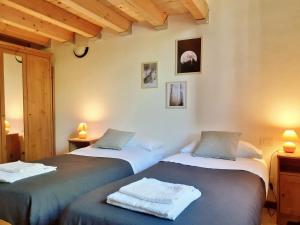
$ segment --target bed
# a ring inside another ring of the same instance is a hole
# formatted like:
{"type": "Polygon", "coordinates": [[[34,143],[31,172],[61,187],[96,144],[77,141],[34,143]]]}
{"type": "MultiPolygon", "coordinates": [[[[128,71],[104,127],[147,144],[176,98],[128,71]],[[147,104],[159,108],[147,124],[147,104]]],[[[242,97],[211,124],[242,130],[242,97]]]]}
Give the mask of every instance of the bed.
{"type": "Polygon", "coordinates": [[[57,171],[25,179],[11,184],[5,183],[0,183],[0,218],[14,225],[44,225],[57,224],[59,216],[65,207],[72,201],[79,196],[98,187],[114,181],[137,173],[157,163],[163,156],[163,149],[151,152],[139,147],[126,147],[120,151],[105,149],[97,149],[90,147],[75,150],[71,153],[39,161],[40,162],[50,166],[57,166],[57,171]]]}
{"type": "Polygon", "coordinates": [[[219,159],[212,159],[197,157],[192,157],[190,153],[181,153],[170,157],[143,172],[109,184],[94,190],[82,196],[67,207],[61,217],[60,224],[65,225],[152,225],[238,225],[260,225],[262,208],[266,197],[268,180],[267,166],[263,160],[255,159],[239,158],[235,161],[231,161],[219,159]],[[192,203],[174,222],[149,215],[128,210],[110,205],[106,203],[106,197],[123,186],[143,178],[148,177],[155,178],[162,181],[191,185],[199,189],[202,193],[201,198],[192,203]]]}

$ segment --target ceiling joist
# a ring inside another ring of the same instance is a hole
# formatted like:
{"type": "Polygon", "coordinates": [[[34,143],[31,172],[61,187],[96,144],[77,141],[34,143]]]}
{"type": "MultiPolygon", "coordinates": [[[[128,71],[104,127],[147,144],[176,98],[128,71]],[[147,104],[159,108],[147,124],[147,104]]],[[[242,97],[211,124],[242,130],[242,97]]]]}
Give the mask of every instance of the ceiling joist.
{"type": "Polygon", "coordinates": [[[110,28],[111,29],[120,33],[125,32],[126,32],[131,29],[131,22],[117,13],[107,6],[106,6],[100,2],[102,1],[94,0],[60,0],[61,3],[69,8],[73,11],[77,12],[78,14],[82,15],[88,20],[98,24],[98,25],[110,28]]]}
{"type": "Polygon", "coordinates": [[[24,0],[0,0],[0,2],[15,9],[35,17],[53,24],[65,29],[79,34],[86,37],[94,37],[98,35],[101,31],[101,27],[95,25],[57,6],[46,1],[42,0],[36,0],[32,1],[24,0]]]}
{"type": "Polygon", "coordinates": [[[207,0],[0,0],[0,37],[5,37],[35,44],[38,46],[47,46],[53,40],[60,42],[73,42],[76,35],[85,38],[100,38],[102,28],[108,28],[122,35],[131,33],[132,29],[132,23],[139,22],[147,22],[156,29],[166,29],[168,22],[168,15],[190,14],[199,22],[207,21],[209,12],[207,0]]]}
{"type": "Polygon", "coordinates": [[[144,1],[136,0],[107,0],[112,4],[117,7],[125,13],[134,18],[138,21],[144,21],[142,20],[149,22],[152,26],[157,27],[161,26],[166,23],[167,18],[167,14],[162,12],[152,1],[153,0],[142,0],[144,1]]]}
{"type": "Polygon", "coordinates": [[[6,24],[0,22],[0,34],[1,34],[15,38],[16,38],[32,43],[45,47],[48,47],[50,43],[50,39],[33,33],[15,27],[10,25],[6,24]]]}
{"type": "Polygon", "coordinates": [[[207,0],[180,0],[184,6],[192,15],[196,20],[200,20],[207,19],[208,17],[209,10],[208,5],[206,1],[207,0]]]}
{"type": "Polygon", "coordinates": [[[3,4],[0,4],[0,22],[1,22],[32,32],[36,33],[41,35],[55,40],[61,42],[69,41],[73,41],[73,33],[50,23],[37,18],[27,14],[22,13],[22,12],[14,9],[3,4]]]}

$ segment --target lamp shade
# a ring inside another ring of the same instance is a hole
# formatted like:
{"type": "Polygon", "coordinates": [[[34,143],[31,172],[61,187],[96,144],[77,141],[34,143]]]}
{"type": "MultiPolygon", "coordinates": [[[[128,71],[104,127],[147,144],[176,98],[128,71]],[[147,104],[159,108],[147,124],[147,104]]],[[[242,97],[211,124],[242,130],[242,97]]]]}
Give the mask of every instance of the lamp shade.
{"type": "Polygon", "coordinates": [[[294,131],[296,130],[285,130],[282,136],[284,140],[284,141],[288,141],[293,142],[291,141],[296,141],[298,140],[298,136],[296,132],[294,131]]]}
{"type": "Polygon", "coordinates": [[[77,130],[80,131],[87,131],[88,127],[86,123],[80,123],[78,126],[77,130]]]}

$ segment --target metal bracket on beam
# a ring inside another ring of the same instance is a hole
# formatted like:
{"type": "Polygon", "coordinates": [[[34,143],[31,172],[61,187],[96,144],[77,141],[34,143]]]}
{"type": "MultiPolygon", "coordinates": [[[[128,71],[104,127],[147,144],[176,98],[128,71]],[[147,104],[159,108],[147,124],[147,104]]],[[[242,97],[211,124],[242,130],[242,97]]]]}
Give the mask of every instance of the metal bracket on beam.
{"type": "Polygon", "coordinates": [[[96,36],[88,39],[92,42],[96,42],[102,39],[102,33],[101,32],[96,36]]]}
{"type": "Polygon", "coordinates": [[[154,27],[154,29],[159,31],[160,30],[164,30],[168,28],[168,18],[166,18],[165,22],[163,22],[165,23],[159,26],[154,27]]]}
{"type": "Polygon", "coordinates": [[[127,31],[119,33],[120,36],[125,36],[133,34],[132,33],[132,24],[127,31]]]}
{"type": "Polygon", "coordinates": [[[203,19],[196,20],[194,21],[198,24],[209,24],[209,12],[207,18],[203,19]]]}

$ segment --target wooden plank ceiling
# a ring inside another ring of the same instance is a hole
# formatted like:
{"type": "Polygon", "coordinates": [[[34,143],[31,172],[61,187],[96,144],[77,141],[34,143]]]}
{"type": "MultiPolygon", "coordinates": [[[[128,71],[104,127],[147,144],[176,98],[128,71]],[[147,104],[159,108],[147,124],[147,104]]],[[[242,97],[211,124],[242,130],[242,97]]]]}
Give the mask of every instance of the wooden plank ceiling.
{"type": "Polygon", "coordinates": [[[77,34],[84,37],[89,38],[100,36],[101,32],[103,28],[108,29],[113,32],[122,34],[130,32],[132,24],[139,22],[146,23],[154,28],[163,26],[166,22],[169,15],[190,14],[194,20],[202,20],[208,18],[208,5],[206,0],[0,0],[0,38],[5,37],[6,41],[9,36],[14,40],[19,40],[34,46],[47,47],[52,40],[60,42],[72,42],[77,34]]]}

